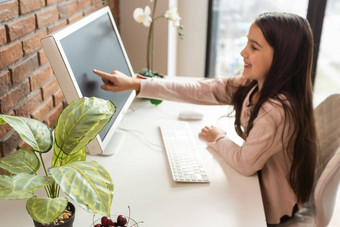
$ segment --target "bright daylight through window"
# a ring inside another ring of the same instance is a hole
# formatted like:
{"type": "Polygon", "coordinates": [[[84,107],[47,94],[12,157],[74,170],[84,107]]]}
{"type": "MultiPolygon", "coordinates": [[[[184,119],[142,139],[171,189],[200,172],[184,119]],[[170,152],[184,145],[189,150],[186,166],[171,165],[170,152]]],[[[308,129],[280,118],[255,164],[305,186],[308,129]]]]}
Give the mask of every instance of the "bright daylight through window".
{"type": "MultiPolygon", "coordinates": [[[[212,25],[212,29],[209,68],[208,76],[225,77],[230,77],[243,68],[243,60],[240,53],[246,44],[248,30],[251,24],[258,15],[263,12],[272,11],[291,12],[306,17],[308,5],[308,0],[274,0],[244,0],[240,1],[236,0],[213,0],[212,25]]],[[[323,25],[316,74],[314,90],[314,106],[318,104],[331,94],[340,92],[340,46],[338,42],[340,35],[340,0],[327,0],[326,10],[323,25]]]]}

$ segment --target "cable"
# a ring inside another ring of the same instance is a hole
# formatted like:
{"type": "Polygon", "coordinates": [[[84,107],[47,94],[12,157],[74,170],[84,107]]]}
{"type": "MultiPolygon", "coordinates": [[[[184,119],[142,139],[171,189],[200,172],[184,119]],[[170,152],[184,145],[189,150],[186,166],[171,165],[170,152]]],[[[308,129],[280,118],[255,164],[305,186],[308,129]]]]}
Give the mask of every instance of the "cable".
{"type": "Polygon", "coordinates": [[[144,142],[147,145],[152,148],[155,148],[160,150],[164,150],[164,147],[158,144],[154,143],[146,138],[144,133],[138,130],[133,129],[123,128],[120,126],[119,125],[118,129],[124,131],[124,132],[133,133],[137,134],[144,142]]]}

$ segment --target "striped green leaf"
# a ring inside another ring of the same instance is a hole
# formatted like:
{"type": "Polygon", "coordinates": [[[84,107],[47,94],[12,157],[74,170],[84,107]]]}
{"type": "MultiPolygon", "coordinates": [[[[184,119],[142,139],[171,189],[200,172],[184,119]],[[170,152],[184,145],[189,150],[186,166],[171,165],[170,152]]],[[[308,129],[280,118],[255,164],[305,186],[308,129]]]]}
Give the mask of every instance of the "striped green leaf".
{"type": "Polygon", "coordinates": [[[33,197],[26,202],[26,209],[32,218],[34,220],[42,224],[48,224],[52,222],[66,209],[68,202],[69,201],[65,198],[61,197],[55,198],[51,198],[33,197]]]}
{"type": "Polygon", "coordinates": [[[21,138],[28,144],[36,151],[43,153],[49,151],[52,146],[52,133],[50,129],[49,129],[47,125],[37,120],[23,117],[12,116],[8,115],[0,115],[0,120],[1,118],[0,124],[8,123],[13,129],[17,131],[21,138]]]}
{"type": "Polygon", "coordinates": [[[91,98],[84,97],[74,101],[67,106],[63,111],[59,117],[57,125],[55,129],[55,138],[56,146],[66,154],[69,154],[73,151],[77,151],[81,149],[87,145],[102,129],[110,120],[115,112],[115,108],[114,104],[110,101],[105,100],[98,98],[93,97],[91,98]]]}
{"type": "Polygon", "coordinates": [[[14,176],[0,175],[0,199],[12,200],[17,199],[25,199],[29,198],[33,196],[33,193],[29,193],[36,189],[53,183],[54,182],[52,178],[50,177],[42,176],[38,176],[24,173],[20,173],[20,174],[14,176]]]}
{"type": "Polygon", "coordinates": [[[68,155],[67,155],[60,150],[57,146],[54,146],[54,154],[52,158],[52,161],[51,166],[54,167],[61,166],[66,164],[70,162],[81,161],[85,161],[86,159],[87,152],[86,147],[84,147],[81,149],[77,151],[73,151],[68,155]]]}
{"type": "Polygon", "coordinates": [[[81,207],[87,211],[94,214],[100,214],[108,216],[110,215],[110,211],[113,195],[113,191],[114,187],[109,173],[100,165],[94,161],[88,162],[81,161],[77,162],[72,162],[60,167],[54,167],[49,169],[49,173],[65,193],[67,195],[81,207]]]}
{"type": "Polygon", "coordinates": [[[34,174],[40,167],[40,162],[34,151],[33,151],[29,149],[23,148],[11,154],[4,157],[4,158],[0,159],[0,168],[2,168],[12,174],[17,174],[21,173],[34,174]]]}

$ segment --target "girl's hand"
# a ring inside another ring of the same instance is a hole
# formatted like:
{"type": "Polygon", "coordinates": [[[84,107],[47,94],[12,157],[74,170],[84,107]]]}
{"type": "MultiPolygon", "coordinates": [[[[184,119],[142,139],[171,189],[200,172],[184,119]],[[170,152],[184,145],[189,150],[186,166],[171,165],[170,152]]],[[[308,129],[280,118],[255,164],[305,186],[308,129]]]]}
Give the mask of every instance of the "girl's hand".
{"type": "Polygon", "coordinates": [[[138,74],[136,78],[130,77],[119,71],[115,71],[111,73],[108,73],[104,72],[94,69],[93,72],[102,78],[102,80],[104,83],[101,87],[103,90],[115,92],[122,92],[130,90],[136,90],[137,93],[139,93],[141,84],[140,81],[143,77],[139,76],[138,74]]]}
{"type": "Polygon", "coordinates": [[[215,142],[216,138],[220,135],[226,133],[221,129],[220,129],[214,126],[207,126],[203,128],[199,134],[199,137],[204,140],[208,142],[215,142]]]}

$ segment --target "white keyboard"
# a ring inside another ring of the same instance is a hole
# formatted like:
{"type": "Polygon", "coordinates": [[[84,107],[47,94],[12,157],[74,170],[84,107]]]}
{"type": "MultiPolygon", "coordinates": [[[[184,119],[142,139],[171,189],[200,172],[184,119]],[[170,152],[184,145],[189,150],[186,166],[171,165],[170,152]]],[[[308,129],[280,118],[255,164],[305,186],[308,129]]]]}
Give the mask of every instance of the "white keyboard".
{"type": "Polygon", "coordinates": [[[160,127],[166,151],[169,163],[174,181],[179,182],[190,182],[205,183],[210,182],[207,172],[203,164],[198,155],[198,147],[192,133],[188,123],[180,121],[163,121],[160,123],[160,127]]]}

